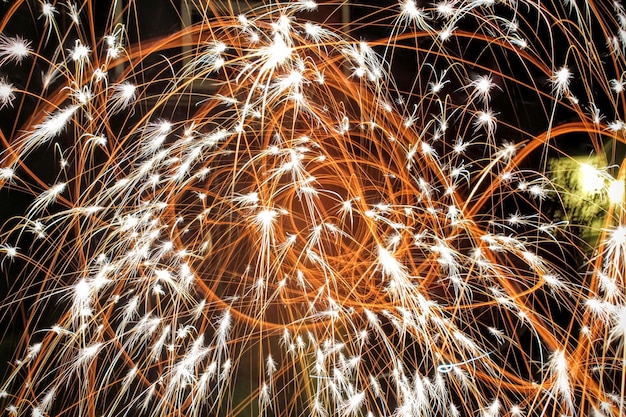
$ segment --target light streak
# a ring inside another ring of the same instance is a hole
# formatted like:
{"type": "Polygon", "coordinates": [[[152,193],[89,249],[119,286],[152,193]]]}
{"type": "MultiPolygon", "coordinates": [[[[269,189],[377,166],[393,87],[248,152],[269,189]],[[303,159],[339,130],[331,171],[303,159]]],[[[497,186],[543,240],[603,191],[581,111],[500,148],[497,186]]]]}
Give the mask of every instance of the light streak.
{"type": "Polygon", "coordinates": [[[626,411],[626,241],[623,193],[624,94],[626,11],[618,4],[522,0],[401,1],[388,6],[305,1],[266,1],[248,10],[234,2],[187,2],[200,21],[153,39],[142,39],[134,0],[108,10],[93,0],[51,2],[18,0],[1,6],[0,35],[0,192],[18,203],[2,206],[13,215],[0,229],[0,268],[11,288],[0,306],[2,321],[20,327],[21,338],[0,380],[0,404],[7,415],[111,417],[124,415],[369,417],[442,415],[465,416],[623,415],[626,411]],[[599,225],[578,224],[565,204],[572,192],[553,178],[578,176],[580,165],[560,171],[547,162],[556,154],[573,160],[571,141],[594,152],[594,167],[582,165],[586,203],[595,204],[599,225]],[[595,228],[597,240],[583,243],[577,228],[595,228]],[[335,22],[349,7],[356,17],[350,24],[335,22]]]}

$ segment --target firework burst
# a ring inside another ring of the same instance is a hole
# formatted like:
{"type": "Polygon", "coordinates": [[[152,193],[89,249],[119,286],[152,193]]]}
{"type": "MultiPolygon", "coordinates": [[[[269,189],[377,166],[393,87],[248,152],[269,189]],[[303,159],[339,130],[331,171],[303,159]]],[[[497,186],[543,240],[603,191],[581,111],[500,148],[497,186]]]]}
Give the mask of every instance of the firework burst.
{"type": "Polygon", "coordinates": [[[467,0],[426,3],[408,0],[384,6],[296,1],[243,6],[226,2],[182,2],[181,23],[192,9],[199,20],[157,38],[143,39],[134,1],[106,8],[89,0],[76,2],[12,1],[0,23],[0,112],[5,115],[1,126],[0,185],[11,217],[0,230],[0,262],[11,288],[1,307],[5,322],[14,321],[23,333],[0,387],[5,414],[12,416],[234,415],[339,417],[616,415],[626,414],[626,330],[625,255],[623,134],[626,13],[617,2],[605,9],[602,3],[467,0]],[[568,158],[578,148],[595,153],[604,166],[594,202],[602,222],[596,242],[583,242],[565,203],[571,190],[557,183],[551,157],[568,158]]]}

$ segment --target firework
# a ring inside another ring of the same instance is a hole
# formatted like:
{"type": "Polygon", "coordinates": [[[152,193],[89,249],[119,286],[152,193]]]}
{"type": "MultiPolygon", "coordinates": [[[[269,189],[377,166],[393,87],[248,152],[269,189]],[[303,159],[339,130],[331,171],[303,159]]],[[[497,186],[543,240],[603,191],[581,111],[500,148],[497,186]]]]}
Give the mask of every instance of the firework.
{"type": "Polygon", "coordinates": [[[10,217],[0,231],[0,261],[10,289],[1,307],[5,322],[20,328],[21,338],[0,384],[4,413],[13,416],[231,415],[343,417],[446,415],[459,416],[620,415],[626,412],[625,234],[622,164],[626,14],[619,4],[477,0],[425,3],[408,0],[386,6],[300,1],[247,5],[224,2],[181,2],[179,28],[157,37],[143,37],[135,2],[104,7],[96,2],[12,2],[0,22],[0,110],[2,114],[0,184],[10,217]],[[559,181],[580,167],[600,178],[585,201],[602,223],[593,234],[579,232],[588,225],[570,213],[574,187],[559,181]],[[593,153],[596,166],[575,162],[576,148],[593,153]],[[566,165],[550,162],[565,157],[566,165]]]}

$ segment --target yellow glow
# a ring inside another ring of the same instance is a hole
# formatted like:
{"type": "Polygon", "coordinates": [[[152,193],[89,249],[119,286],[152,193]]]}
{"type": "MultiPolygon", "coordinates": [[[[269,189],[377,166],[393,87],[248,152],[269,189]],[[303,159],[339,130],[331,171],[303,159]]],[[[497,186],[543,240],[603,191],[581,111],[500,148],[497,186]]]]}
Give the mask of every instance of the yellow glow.
{"type": "Polygon", "coordinates": [[[624,181],[620,180],[612,180],[607,190],[608,196],[611,203],[615,204],[620,203],[624,201],[624,196],[625,192],[624,185],[624,181]]]}

